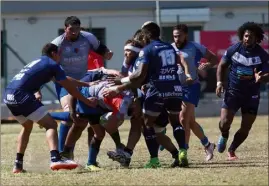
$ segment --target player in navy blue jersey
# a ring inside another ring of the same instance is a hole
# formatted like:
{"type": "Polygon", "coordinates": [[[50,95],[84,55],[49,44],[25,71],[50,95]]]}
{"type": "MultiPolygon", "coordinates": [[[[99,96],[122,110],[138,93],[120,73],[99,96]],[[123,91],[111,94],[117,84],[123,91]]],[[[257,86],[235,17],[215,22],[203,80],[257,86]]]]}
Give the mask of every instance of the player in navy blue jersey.
{"type": "Polygon", "coordinates": [[[59,64],[59,60],[58,47],[53,44],[47,44],[43,47],[42,56],[28,64],[13,78],[6,88],[3,96],[4,102],[18,121],[23,127],[18,138],[17,155],[13,172],[18,173],[23,172],[23,158],[29,139],[30,134],[33,126],[33,122],[36,122],[46,129],[46,135],[51,155],[51,162],[50,166],[52,170],[61,169],[72,169],[78,167],[77,163],[70,160],[62,160],[58,150],[57,124],[50,116],[44,106],[39,100],[35,98],[34,93],[40,90],[45,84],[53,79],[62,86],[65,87],[68,92],[89,106],[95,106],[97,102],[95,99],[91,102],[79,93],[75,85],[88,86],[88,83],[79,82],[69,77],[67,78],[62,68],[59,64]]]}
{"type": "Polygon", "coordinates": [[[156,133],[158,142],[166,148],[172,155],[175,160],[172,166],[188,166],[187,154],[185,146],[185,133],[183,128],[179,122],[179,113],[181,109],[181,105],[182,89],[177,72],[179,63],[181,62],[180,57],[173,48],[171,44],[163,42],[159,39],[160,35],[160,28],[155,22],[146,22],[142,27],[142,31],[144,34],[144,39],[147,44],[140,52],[138,60],[136,64],[139,68],[129,77],[123,78],[122,81],[123,85],[108,88],[104,95],[113,97],[123,90],[134,87],[139,87],[144,84],[149,84],[149,87],[146,93],[145,100],[143,104],[143,110],[146,127],[155,127],[154,129],[156,133]],[[158,127],[155,125],[157,117],[160,115],[163,110],[168,111],[169,115],[170,123],[177,123],[178,127],[174,128],[174,137],[179,145],[180,153],[171,141],[169,137],[162,133],[163,127],[158,127]]]}
{"type": "Polygon", "coordinates": [[[238,34],[240,41],[236,44],[228,48],[221,60],[218,66],[217,73],[217,83],[216,94],[220,97],[222,92],[224,92],[224,98],[221,111],[221,116],[219,126],[221,133],[218,143],[218,151],[221,153],[225,151],[231,125],[236,112],[241,108],[242,117],[240,129],[235,133],[234,138],[228,150],[228,159],[233,160],[237,159],[235,152],[238,147],[242,144],[247,137],[257,115],[259,105],[260,93],[260,84],[269,81],[269,55],[259,44],[264,38],[264,32],[260,26],[253,22],[247,22],[238,28],[238,34]],[[225,79],[226,69],[229,67],[228,80],[225,79]]]}

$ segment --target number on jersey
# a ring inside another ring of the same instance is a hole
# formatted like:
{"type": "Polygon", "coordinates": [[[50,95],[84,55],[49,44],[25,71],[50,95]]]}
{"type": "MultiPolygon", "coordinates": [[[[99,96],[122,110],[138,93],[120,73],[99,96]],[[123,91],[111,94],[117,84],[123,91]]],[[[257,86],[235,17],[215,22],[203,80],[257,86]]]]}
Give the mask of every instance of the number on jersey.
{"type": "Polygon", "coordinates": [[[171,50],[163,50],[159,52],[159,56],[161,57],[162,63],[162,67],[165,67],[169,65],[175,65],[176,61],[175,57],[175,53],[173,49],[169,49],[171,50]]]}

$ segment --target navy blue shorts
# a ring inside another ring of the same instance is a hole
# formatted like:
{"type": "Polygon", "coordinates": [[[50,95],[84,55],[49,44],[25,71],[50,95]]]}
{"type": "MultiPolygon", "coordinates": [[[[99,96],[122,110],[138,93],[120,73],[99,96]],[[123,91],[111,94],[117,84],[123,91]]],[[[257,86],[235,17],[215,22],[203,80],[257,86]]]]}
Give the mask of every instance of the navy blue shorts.
{"type": "Polygon", "coordinates": [[[152,90],[149,89],[145,97],[144,103],[143,106],[143,113],[152,116],[159,116],[163,110],[165,110],[169,113],[174,114],[178,114],[181,110],[181,106],[182,102],[181,97],[177,95],[178,96],[163,97],[158,91],[152,90]]]}
{"type": "Polygon", "coordinates": [[[43,104],[38,100],[35,97],[32,93],[30,93],[20,90],[6,89],[5,93],[3,94],[3,98],[4,102],[7,106],[12,114],[17,119],[19,123],[23,123],[28,120],[31,120],[36,122],[43,118],[48,112],[45,108],[43,104]]]}
{"type": "Polygon", "coordinates": [[[241,107],[241,111],[243,114],[245,113],[257,115],[258,110],[259,106],[260,97],[259,93],[255,92],[253,93],[249,92],[245,92],[243,93],[235,90],[229,89],[225,90],[224,99],[222,104],[222,108],[228,109],[233,111],[235,114],[241,107]]]}

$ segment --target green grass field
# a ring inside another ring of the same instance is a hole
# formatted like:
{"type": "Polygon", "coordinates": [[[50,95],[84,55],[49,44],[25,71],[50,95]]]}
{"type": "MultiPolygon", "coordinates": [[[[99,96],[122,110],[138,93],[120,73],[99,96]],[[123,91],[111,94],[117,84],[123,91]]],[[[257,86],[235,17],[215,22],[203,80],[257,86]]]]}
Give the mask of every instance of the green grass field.
{"type": "MultiPolygon", "coordinates": [[[[45,132],[36,125],[31,135],[29,145],[24,158],[24,167],[29,173],[15,175],[11,172],[16,152],[16,142],[17,136],[21,128],[19,124],[1,126],[1,185],[81,185],[268,185],[268,116],[259,116],[256,121],[247,139],[237,151],[239,160],[232,162],[226,160],[227,156],[226,152],[220,155],[215,149],[215,158],[210,162],[204,162],[204,151],[198,139],[192,133],[190,147],[188,153],[190,164],[190,168],[169,168],[169,165],[172,161],[171,155],[166,151],[162,151],[159,155],[163,167],[159,169],[143,169],[143,166],[147,161],[149,157],[143,136],[135,149],[130,169],[121,169],[117,163],[110,160],[106,154],[107,150],[113,150],[114,146],[110,137],[106,136],[102,144],[98,159],[100,166],[104,168],[104,171],[98,172],[90,172],[84,171],[82,167],[72,171],[58,171],[54,172],[49,169],[49,154],[48,147],[45,140],[45,132]]],[[[218,124],[218,118],[198,118],[198,122],[202,124],[206,133],[211,141],[217,142],[219,133],[218,124]]],[[[85,130],[81,139],[78,141],[75,152],[75,160],[84,166],[87,160],[87,136],[85,130]]],[[[120,133],[122,137],[122,141],[126,144],[129,128],[129,121],[126,121],[124,125],[120,127],[120,133]]],[[[230,144],[234,134],[240,125],[240,118],[236,118],[233,123],[228,144],[230,144]]],[[[168,131],[169,136],[172,136],[170,125],[168,131]]]]}

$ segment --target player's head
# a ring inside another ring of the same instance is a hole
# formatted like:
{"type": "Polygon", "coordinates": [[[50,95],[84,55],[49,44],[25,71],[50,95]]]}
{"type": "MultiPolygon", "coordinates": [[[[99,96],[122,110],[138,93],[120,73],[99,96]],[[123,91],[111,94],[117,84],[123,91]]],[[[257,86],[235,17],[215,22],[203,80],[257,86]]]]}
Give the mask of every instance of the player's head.
{"type": "Polygon", "coordinates": [[[238,28],[237,34],[239,38],[240,41],[243,42],[244,45],[248,47],[252,47],[256,44],[261,42],[263,40],[264,36],[264,32],[263,30],[257,23],[253,22],[246,22],[238,28]]]}
{"type": "Polygon", "coordinates": [[[47,56],[54,60],[54,61],[59,62],[60,58],[60,56],[58,50],[58,46],[54,44],[50,43],[47,43],[47,45],[46,43],[42,49],[42,54],[43,56],[47,56]]]}
{"type": "Polygon", "coordinates": [[[138,29],[133,36],[134,41],[135,40],[142,41],[143,39],[143,34],[141,29],[138,29]]]}
{"type": "Polygon", "coordinates": [[[148,42],[147,40],[154,40],[159,39],[160,35],[160,28],[156,23],[151,21],[148,21],[144,23],[141,28],[142,29],[142,33],[144,36],[144,38],[148,44],[148,42]]]}
{"type": "Polygon", "coordinates": [[[177,47],[181,48],[184,47],[187,42],[188,34],[188,26],[185,24],[180,24],[176,25],[173,29],[173,38],[175,43],[177,47]]]}
{"type": "Polygon", "coordinates": [[[128,39],[125,43],[124,49],[125,63],[130,64],[131,64],[133,60],[135,60],[138,56],[139,53],[142,48],[143,47],[141,42],[137,40],[132,39],[128,39]]]}
{"type": "Polygon", "coordinates": [[[65,24],[65,30],[66,38],[71,41],[75,41],[78,37],[81,30],[80,24],[81,25],[80,19],[75,16],[69,16],[71,17],[67,17],[64,24],[65,24]]]}

